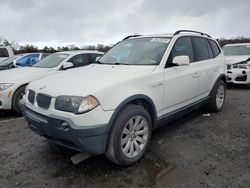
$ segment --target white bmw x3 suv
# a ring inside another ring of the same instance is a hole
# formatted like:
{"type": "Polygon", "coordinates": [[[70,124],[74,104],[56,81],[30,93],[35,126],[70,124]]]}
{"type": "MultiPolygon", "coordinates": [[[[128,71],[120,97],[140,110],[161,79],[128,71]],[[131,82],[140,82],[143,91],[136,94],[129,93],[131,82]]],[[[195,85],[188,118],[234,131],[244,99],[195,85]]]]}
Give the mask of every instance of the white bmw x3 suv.
{"type": "Polygon", "coordinates": [[[45,77],[49,75],[54,74],[63,70],[89,65],[89,64],[94,62],[96,57],[100,57],[104,54],[102,52],[94,51],[82,50],[84,51],[71,51],[61,52],[55,53],[43,59],[36,64],[32,67],[28,67],[12,69],[0,71],[0,110],[10,110],[12,109],[19,113],[22,113],[17,102],[23,97],[27,84],[31,82],[45,77]]]}
{"type": "Polygon", "coordinates": [[[244,85],[248,88],[250,88],[250,43],[239,43],[237,44],[229,44],[224,46],[223,49],[224,54],[226,58],[227,68],[228,83],[231,83],[244,85]]]}
{"type": "Polygon", "coordinates": [[[26,97],[19,103],[30,128],[36,133],[49,139],[58,144],[80,151],[84,151],[93,154],[105,154],[112,161],[120,165],[129,165],[134,163],[142,157],[149,143],[153,129],[204,105],[208,105],[209,110],[216,112],[222,110],[225,99],[226,85],[226,66],[225,59],[216,41],[204,33],[183,30],[172,34],[167,34],[131,37],[118,43],[94,64],[81,68],[54,75],[41,80],[30,83],[27,87],[26,97]]]}

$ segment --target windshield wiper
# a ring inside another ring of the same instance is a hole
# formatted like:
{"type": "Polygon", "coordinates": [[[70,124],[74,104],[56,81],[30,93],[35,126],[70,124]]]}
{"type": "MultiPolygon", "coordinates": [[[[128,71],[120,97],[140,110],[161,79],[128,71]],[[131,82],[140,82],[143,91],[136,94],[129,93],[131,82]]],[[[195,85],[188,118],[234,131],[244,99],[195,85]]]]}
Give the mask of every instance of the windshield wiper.
{"type": "Polygon", "coordinates": [[[132,64],[125,63],[124,63],[117,62],[112,64],[116,65],[130,65],[132,64]]]}

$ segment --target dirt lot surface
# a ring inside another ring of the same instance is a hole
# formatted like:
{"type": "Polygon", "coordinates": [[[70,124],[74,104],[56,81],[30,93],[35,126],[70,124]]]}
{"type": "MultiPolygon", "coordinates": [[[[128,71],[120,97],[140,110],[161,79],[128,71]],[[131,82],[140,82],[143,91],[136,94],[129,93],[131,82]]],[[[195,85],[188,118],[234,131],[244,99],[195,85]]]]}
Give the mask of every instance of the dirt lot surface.
{"type": "Polygon", "coordinates": [[[49,143],[46,139],[40,137],[34,133],[28,128],[24,119],[11,114],[0,117],[0,187],[6,188],[9,187],[178,187],[234,187],[250,187],[250,90],[233,86],[228,89],[226,105],[223,112],[207,116],[203,110],[196,111],[167,126],[159,128],[154,132],[151,144],[143,159],[135,165],[125,168],[119,167],[109,161],[102,155],[93,157],[77,165],[73,165],[69,158],[76,152],[49,143]]]}

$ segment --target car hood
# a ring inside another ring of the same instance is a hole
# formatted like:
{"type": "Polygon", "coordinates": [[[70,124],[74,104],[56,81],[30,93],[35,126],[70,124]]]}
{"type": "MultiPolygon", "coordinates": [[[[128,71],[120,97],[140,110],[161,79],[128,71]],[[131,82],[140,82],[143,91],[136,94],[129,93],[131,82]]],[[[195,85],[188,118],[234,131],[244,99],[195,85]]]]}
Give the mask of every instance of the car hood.
{"type": "Polygon", "coordinates": [[[250,59],[250,55],[248,56],[226,56],[226,63],[228,64],[232,64],[230,65],[234,64],[246,61],[249,59],[250,59]]]}
{"type": "Polygon", "coordinates": [[[102,90],[108,88],[112,89],[115,86],[122,83],[142,76],[143,75],[151,73],[155,68],[155,66],[143,66],[121,65],[102,65],[94,64],[88,66],[70,70],[53,75],[50,76],[32,83],[29,85],[29,89],[35,90],[37,92],[46,94],[51,96],[56,97],[60,95],[68,95],[85,96],[102,90]]]}
{"type": "Polygon", "coordinates": [[[21,68],[17,68],[5,70],[0,72],[0,83],[28,83],[35,80],[42,78],[45,76],[52,74],[52,73],[56,71],[54,69],[42,68],[28,67],[25,67],[21,68]]]}

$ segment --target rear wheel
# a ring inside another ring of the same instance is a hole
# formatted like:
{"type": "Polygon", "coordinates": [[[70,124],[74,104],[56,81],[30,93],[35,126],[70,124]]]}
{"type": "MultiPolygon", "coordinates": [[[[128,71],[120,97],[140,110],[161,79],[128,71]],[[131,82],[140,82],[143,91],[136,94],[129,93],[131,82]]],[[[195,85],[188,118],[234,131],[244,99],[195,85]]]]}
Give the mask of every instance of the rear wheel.
{"type": "Polygon", "coordinates": [[[143,107],[135,105],[128,105],[125,109],[121,111],[116,120],[111,131],[107,148],[106,156],[112,161],[120,165],[125,166],[130,165],[136,162],[141,159],[141,158],[145,152],[148,145],[151,137],[152,127],[152,122],[151,118],[149,114],[143,107]]]}
{"type": "Polygon", "coordinates": [[[224,81],[220,80],[221,81],[217,82],[213,89],[211,93],[209,105],[208,103],[208,110],[212,112],[218,112],[222,110],[223,108],[226,96],[226,86],[224,81]]]}
{"type": "Polygon", "coordinates": [[[14,94],[13,97],[12,104],[13,102],[12,106],[15,111],[20,114],[21,114],[21,110],[18,103],[20,99],[21,100],[22,99],[25,93],[25,87],[27,86],[23,86],[19,88],[18,88],[14,94]]]}

